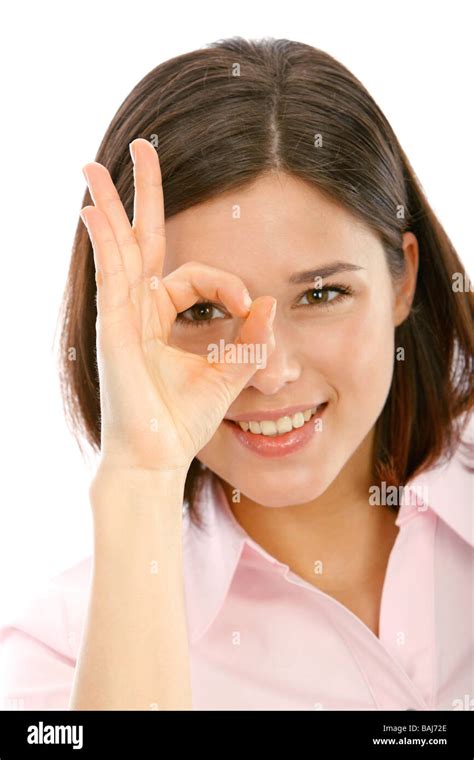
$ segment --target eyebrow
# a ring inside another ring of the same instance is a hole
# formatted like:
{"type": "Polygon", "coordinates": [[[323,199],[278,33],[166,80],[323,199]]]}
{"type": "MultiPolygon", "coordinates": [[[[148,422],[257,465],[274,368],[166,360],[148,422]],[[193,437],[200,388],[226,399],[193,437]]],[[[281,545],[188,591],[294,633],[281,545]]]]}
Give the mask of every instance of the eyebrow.
{"type": "Polygon", "coordinates": [[[299,284],[313,281],[318,277],[323,279],[337,273],[344,271],[357,271],[365,268],[346,262],[334,262],[318,269],[298,272],[292,275],[291,276],[288,281],[291,284],[299,284]]]}

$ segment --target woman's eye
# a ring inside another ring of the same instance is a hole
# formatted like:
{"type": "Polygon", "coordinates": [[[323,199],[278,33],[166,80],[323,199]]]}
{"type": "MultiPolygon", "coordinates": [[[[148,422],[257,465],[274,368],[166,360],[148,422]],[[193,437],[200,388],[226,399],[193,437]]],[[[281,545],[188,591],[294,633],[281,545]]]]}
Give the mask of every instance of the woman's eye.
{"type": "Polygon", "coordinates": [[[306,304],[302,304],[303,306],[307,305],[312,306],[333,304],[333,302],[341,300],[351,294],[351,289],[344,286],[325,286],[318,289],[312,289],[305,292],[301,297],[308,299],[306,304]]]}
{"type": "MultiPolygon", "coordinates": [[[[226,319],[230,316],[223,312],[220,308],[209,302],[197,302],[193,306],[186,310],[177,314],[176,321],[181,323],[184,326],[208,326],[216,319],[226,319]]],[[[302,294],[301,298],[306,298],[307,302],[298,305],[305,306],[319,306],[320,308],[329,307],[349,296],[353,293],[351,287],[340,285],[331,285],[316,289],[311,289],[302,294]]]]}
{"type": "Polygon", "coordinates": [[[185,323],[191,326],[199,326],[207,324],[213,321],[214,312],[217,313],[216,318],[219,319],[227,317],[219,308],[208,302],[198,302],[188,309],[178,314],[177,313],[176,321],[185,323]]]}

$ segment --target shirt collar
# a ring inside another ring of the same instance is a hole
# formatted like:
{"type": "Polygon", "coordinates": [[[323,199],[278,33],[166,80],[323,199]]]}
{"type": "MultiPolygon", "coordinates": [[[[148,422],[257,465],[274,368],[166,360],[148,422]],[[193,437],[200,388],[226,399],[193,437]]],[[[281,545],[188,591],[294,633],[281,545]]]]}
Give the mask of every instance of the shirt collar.
{"type": "MultiPolygon", "coordinates": [[[[218,613],[224,602],[245,546],[250,547],[260,557],[278,567],[286,569],[287,565],[278,561],[249,536],[236,519],[228,502],[227,496],[219,480],[211,471],[207,470],[204,475],[203,484],[197,499],[197,508],[202,517],[202,527],[197,526],[191,521],[188,510],[184,515],[184,529],[183,538],[186,606],[191,635],[191,642],[195,643],[205,632],[218,613]]],[[[436,515],[470,545],[474,546],[472,512],[470,508],[472,496],[472,486],[469,473],[456,458],[445,466],[413,479],[406,486],[395,523],[401,529],[412,519],[430,512],[436,515]]]]}
{"type": "Polygon", "coordinates": [[[203,484],[197,499],[197,508],[202,517],[202,526],[197,526],[191,521],[188,510],[184,515],[185,528],[183,537],[186,607],[190,625],[191,641],[194,642],[202,636],[222,606],[245,546],[251,547],[259,555],[270,563],[284,568],[288,567],[272,556],[250,537],[236,519],[231,509],[225,492],[218,478],[210,471],[206,471],[203,484]]]}
{"type": "Polygon", "coordinates": [[[410,499],[410,504],[402,504],[397,520],[397,524],[406,522],[414,514],[425,511],[429,508],[437,517],[472,547],[474,547],[474,515],[472,507],[473,490],[472,485],[472,473],[459,452],[449,460],[411,480],[407,485],[407,491],[415,495],[415,499],[410,499]]]}

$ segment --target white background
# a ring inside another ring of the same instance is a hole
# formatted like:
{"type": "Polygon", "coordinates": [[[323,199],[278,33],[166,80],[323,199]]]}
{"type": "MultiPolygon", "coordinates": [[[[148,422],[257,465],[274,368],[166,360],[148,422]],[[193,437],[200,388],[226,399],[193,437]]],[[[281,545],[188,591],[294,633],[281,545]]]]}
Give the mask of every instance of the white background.
{"type": "Polygon", "coordinates": [[[57,371],[58,312],[67,273],[73,236],[85,189],[82,166],[92,160],[114,112],[137,82],[160,62],[224,37],[281,37],[309,43],[335,56],[362,81],[387,116],[422,184],[433,207],[473,278],[472,111],[472,33],[467,2],[337,2],[204,2],[190,3],[158,1],[104,2],[84,0],[79,3],[50,2],[13,4],[3,11],[1,44],[2,98],[1,136],[2,282],[2,458],[0,530],[0,618],[11,614],[48,579],[92,551],[92,530],[87,489],[95,467],[93,457],[84,462],[63,418],[57,371]]]}

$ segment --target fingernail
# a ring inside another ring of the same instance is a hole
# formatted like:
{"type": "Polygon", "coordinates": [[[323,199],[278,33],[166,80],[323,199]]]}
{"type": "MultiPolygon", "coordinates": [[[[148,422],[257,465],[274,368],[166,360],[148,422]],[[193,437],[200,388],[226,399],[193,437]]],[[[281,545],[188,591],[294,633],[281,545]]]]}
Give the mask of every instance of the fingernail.
{"type": "Polygon", "coordinates": [[[80,212],[80,215],[83,222],[86,226],[87,227],[88,225],[87,218],[82,209],[80,212]]]}
{"type": "Polygon", "coordinates": [[[245,291],[244,294],[243,299],[245,307],[250,310],[250,309],[252,305],[252,300],[248,291],[245,291]]]}
{"type": "Polygon", "coordinates": [[[270,324],[272,324],[274,320],[276,312],[277,302],[275,301],[270,312],[269,313],[269,318],[270,324]]]}
{"type": "Polygon", "coordinates": [[[129,142],[129,148],[132,160],[135,165],[135,149],[131,142],[130,144],[129,142]]]}

